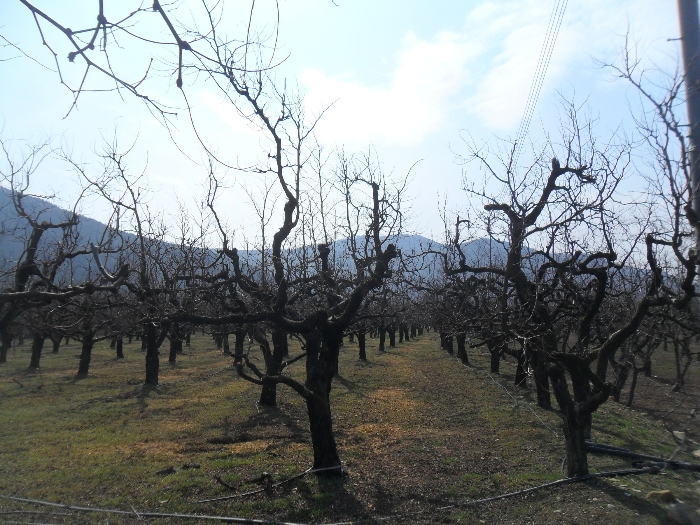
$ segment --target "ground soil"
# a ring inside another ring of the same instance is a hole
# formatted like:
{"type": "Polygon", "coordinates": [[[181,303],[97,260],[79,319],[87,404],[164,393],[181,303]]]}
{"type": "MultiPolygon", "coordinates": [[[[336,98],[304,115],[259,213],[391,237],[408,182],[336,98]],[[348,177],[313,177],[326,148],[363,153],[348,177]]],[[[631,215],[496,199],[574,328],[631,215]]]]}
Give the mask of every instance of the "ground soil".
{"type": "MultiPolygon", "coordinates": [[[[491,503],[464,506],[471,501],[527,488],[562,478],[563,440],[557,411],[544,411],[534,406],[534,390],[513,387],[514,363],[503,363],[501,375],[488,374],[488,357],[472,349],[468,368],[440,349],[434,333],[378,353],[376,340],[368,340],[368,363],[357,360],[357,346],[347,343],[342,350],[340,372],[333,385],[332,402],[337,440],[348,475],[340,480],[308,475],[254,495],[201,504],[195,501],[230,496],[263,488],[256,480],[267,471],[277,483],[309,469],[312,456],[304,403],[294,392],[280,386],[278,409],[263,409],[256,404],[260,388],[238,378],[228,358],[215,350],[209,337],[198,337],[174,367],[164,362],[158,388],[142,387],[144,355],[136,342],[125,347],[126,360],[116,360],[107,345],[96,348],[89,378],[76,380],[78,346],[73,344],[43,358],[40,372],[27,372],[28,348],[14,348],[0,373],[0,495],[106,508],[271,519],[299,523],[363,523],[650,524],[666,523],[666,504],[646,494],[667,489],[689,504],[700,507],[700,475],[677,471],[565,485],[491,503]]],[[[699,439],[697,421],[689,412],[699,404],[698,367],[694,364],[683,392],[671,393],[672,369],[661,354],[650,378],[641,378],[632,410],[611,401],[594,414],[593,440],[652,454],[689,461],[699,439]],[[679,448],[670,431],[687,429],[687,441],[679,448]]],[[[0,498],[0,520],[28,523],[131,523],[139,520],[137,515],[84,514],[0,498]]],[[[630,468],[630,461],[590,454],[591,472],[630,468]]],[[[290,374],[302,378],[303,362],[291,366],[290,374]]]]}

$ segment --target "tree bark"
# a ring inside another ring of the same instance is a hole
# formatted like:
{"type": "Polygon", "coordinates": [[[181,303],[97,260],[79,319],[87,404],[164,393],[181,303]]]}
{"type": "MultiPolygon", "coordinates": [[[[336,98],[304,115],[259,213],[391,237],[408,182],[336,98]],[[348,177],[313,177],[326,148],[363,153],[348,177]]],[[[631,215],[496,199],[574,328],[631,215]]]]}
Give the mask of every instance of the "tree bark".
{"type": "Polygon", "coordinates": [[[452,335],[447,335],[445,338],[445,343],[448,354],[453,355],[454,353],[454,339],[452,335]]]}
{"type": "Polygon", "coordinates": [[[342,476],[341,464],[332,428],[332,417],[330,405],[330,395],[332,379],[337,367],[339,351],[339,337],[335,338],[331,334],[327,334],[322,349],[321,338],[315,333],[305,335],[307,349],[306,372],[306,388],[313,393],[306,398],[314,455],[313,469],[334,469],[319,473],[330,476],[342,476]]]}
{"type": "Polygon", "coordinates": [[[31,349],[31,358],[29,368],[31,369],[35,369],[39,368],[42,351],[44,344],[45,340],[45,336],[35,333],[33,337],[31,349]]]}
{"type": "Polygon", "coordinates": [[[7,360],[7,354],[11,346],[13,337],[11,333],[5,329],[0,332],[0,363],[5,363],[7,360]]]}
{"type": "Polygon", "coordinates": [[[633,401],[637,382],[638,375],[640,370],[634,365],[632,373],[632,379],[628,399],[626,405],[628,408],[632,406],[633,401]]]}
{"type": "Polygon", "coordinates": [[[366,348],[366,334],[364,328],[363,328],[358,331],[357,337],[359,350],[359,359],[363,361],[367,361],[366,348]]]}
{"type": "Polygon", "coordinates": [[[539,407],[548,410],[552,410],[551,397],[549,389],[550,386],[548,369],[549,367],[546,350],[540,348],[532,354],[534,358],[534,378],[536,386],[537,398],[537,403],[539,407]]]}
{"type": "Polygon", "coordinates": [[[94,344],[93,334],[89,332],[84,334],[83,335],[83,339],[78,371],[77,376],[82,378],[88,376],[91,359],[91,354],[94,344]]]}
{"type": "Polygon", "coordinates": [[[459,333],[457,336],[457,355],[463,364],[469,364],[468,355],[466,351],[466,333],[459,333]]]}
{"type": "Polygon", "coordinates": [[[117,339],[116,346],[116,357],[120,359],[124,358],[123,349],[123,337],[122,339],[121,337],[117,339]]]}
{"type": "Polygon", "coordinates": [[[570,395],[566,383],[564,371],[558,367],[551,374],[553,390],[562,414],[565,442],[566,464],[567,477],[574,477],[588,474],[587,454],[585,446],[585,429],[576,410],[576,405],[570,395]]]}
{"type": "Polygon", "coordinates": [[[389,329],[389,345],[391,348],[395,348],[396,344],[396,330],[395,326],[392,325],[389,329]]]}
{"type": "MultiPolygon", "coordinates": [[[[271,376],[279,375],[282,371],[282,362],[285,354],[285,350],[288,345],[287,335],[286,331],[278,329],[273,329],[272,334],[272,349],[271,362],[266,363],[266,375],[271,376]]],[[[261,395],[258,403],[262,406],[276,407],[277,384],[273,382],[263,380],[261,395]]]]}
{"type": "Polygon", "coordinates": [[[517,364],[514,382],[515,386],[518,386],[522,388],[527,388],[526,358],[525,352],[521,351],[517,353],[517,364]]]}
{"type": "Polygon", "coordinates": [[[386,330],[384,326],[381,326],[379,330],[379,349],[378,347],[379,352],[384,352],[385,350],[385,346],[386,330]]]}
{"type": "Polygon", "coordinates": [[[146,323],[145,333],[143,338],[146,342],[146,371],[145,384],[154,386],[159,384],[159,366],[158,335],[155,324],[148,322],[150,323],[146,323]]]}
{"type": "Polygon", "coordinates": [[[240,364],[242,361],[244,353],[245,331],[240,329],[235,331],[235,339],[234,360],[235,364],[240,364]]]}

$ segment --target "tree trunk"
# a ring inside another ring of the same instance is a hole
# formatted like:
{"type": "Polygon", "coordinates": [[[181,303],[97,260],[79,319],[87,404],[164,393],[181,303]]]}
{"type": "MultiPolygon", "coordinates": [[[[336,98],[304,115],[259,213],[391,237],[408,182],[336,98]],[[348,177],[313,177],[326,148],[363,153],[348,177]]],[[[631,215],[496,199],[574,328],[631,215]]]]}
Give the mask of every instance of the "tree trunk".
{"type": "Polygon", "coordinates": [[[239,364],[243,362],[242,361],[244,353],[245,331],[241,330],[237,330],[235,333],[235,341],[234,360],[235,364],[239,364]]]}
{"type": "Polygon", "coordinates": [[[29,368],[31,369],[35,369],[39,368],[40,364],[41,355],[45,340],[44,336],[40,334],[34,334],[32,342],[31,351],[31,358],[29,368]]]}
{"type": "Polygon", "coordinates": [[[93,333],[85,333],[83,335],[82,348],[80,358],[78,371],[77,376],[83,378],[88,375],[91,359],[91,354],[94,344],[93,333]]]}
{"type": "Polygon", "coordinates": [[[190,346],[191,342],[191,334],[192,333],[188,332],[185,337],[185,344],[188,348],[190,346]]]}
{"type": "Polygon", "coordinates": [[[366,348],[366,334],[364,329],[360,329],[358,332],[357,337],[359,349],[359,359],[363,361],[367,361],[366,348]]]}
{"type": "Polygon", "coordinates": [[[403,325],[404,336],[404,340],[407,342],[410,341],[410,336],[409,332],[408,325],[403,325]]]}
{"type": "MultiPolygon", "coordinates": [[[[266,375],[271,376],[279,375],[282,371],[282,363],[288,342],[286,330],[274,329],[272,332],[272,357],[271,362],[266,364],[266,375]]],[[[262,387],[261,395],[258,403],[262,406],[276,407],[277,383],[269,382],[264,381],[262,387]]]]}
{"type": "Polygon", "coordinates": [[[588,474],[587,453],[585,447],[585,426],[581,421],[576,411],[576,404],[569,393],[564,370],[557,368],[551,374],[553,391],[562,413],[565,442],[567,477],[574,477],[588,474]]]}
{"type": "Polygon", "coordinates": [[[379,349],[378,347],[379,352],[384,352],[385,350],[385,346],[386,330],[384,326],[381,326],[379,330],[379,349]]]}
{"type": "Polygon", "coordinates": [[[469,364],[468,355],[466,351],[466,333],[459,333],[457,336],[457,355],[463,364],[469,364]]]}
{"type": "Polygon", "coordinates": [[[0,363],[5,363],[7,360],[7,354],[11,346],[13,337],[11,333],[5,329],[0,332],[0,363]]]}
{"type": "Polygon", "coordinates": [[[182,341],[177,334],[172,334],[170,339],[169,358],[169,363],[175,363],[177,358],[177,354],[182,352],[182,341]]]}
{"type": "Polygon", "coordinates": [[[495,374],[499,374],[500,366],[500,357],[501,359],[500,347],[496,345],[489,344],[488,346],[490,354],[490,371],[495,374]]]}
{"type": "Polygon", "coordinates": [[[632,373],[632,379],[628,399],[626,405],[628,408],[632,406],[633,401],[637,382],[638,375],[640,370],[634,365],[632,373]]]}
{"type": "Polygon", "coordinates": [[[223,349],[223,353],[226,355],[231,355],[230,348],[229,339],[229,335],[230,334],[226,333],[222,335],[223,349]]]}
{"type": "Polygon", "coordinates": [[[395,348],[396,344],[396,328],[392,325],[389,329],[389,344],[391,348],[395,348]]]}
{"type": "Polygon", "coordinates": [[[123,349],[123,337],[122,339],[121,337],[117,339],[116,346],[116,357],[120,359],[124,358],[123,349]]]}
{"type": "Polygon", "coordinates": [[[342,475],[341,464],[332,428],[332,417],[329,397],[332,379],[337,366],[339,351],[339,337],[334,338],[332,334],[327,334],[323,350],[321,346],[321,338],[315,333],[305,335],[307,349],[306,372],[306,386],[313,394],[307,397],[306,401],[314,454],[313,469],[333,469],[319,473],[324,475],[335,476],[342,475]]]}
{"type": "Polygon", "coordinates": [[[445,343],[448,354],[453,355],[454,353],[454,339],[452,335],[447,335],[445,338],[445,343]]]}
{"type": "Polygon", "coordinates": [[[62,337],[60,336],[56,337],[51,338],[52,344],[52,353],[56,354],[59,353],[60,343],[61,345],[62,337]]]}
{"type": "Polygon", "coordinates": [[[523,388],[527,388],[526,358],[525,352],[521,351],[517,353],[517,366],[515,376],[514,385],[523,388]]]}
{"type": "Polygon", "coordinates": [[[539,407],[548,410],[552,409],[551,400],[548,368],[549,366],[545,349],[539,349],[532,354],[535,360],[534,367],[534,378],[536,386],[537,396],[537,403],[539,407]]]}
{"type": "Polygon", "coordinates": [[[400,344],[404,342],[404,333],[402,328],[400,325],[399,330],[399,342],[400,344]]]}
{"type": "Polygon", "coordinates": [[[410,330],[410,335],[412,339],[415,339],[417,336],[417,330],[415,325],[411,325],[410,330]]]}
{"type": "Polygon", "coordinates": [[[146,342],[146,371],[145,384],[150,385],[158,385],[159,379],[159,366],[158,335],[155,324],[149,322],[146,325],[145,333],[143,338],[146,342]]]}

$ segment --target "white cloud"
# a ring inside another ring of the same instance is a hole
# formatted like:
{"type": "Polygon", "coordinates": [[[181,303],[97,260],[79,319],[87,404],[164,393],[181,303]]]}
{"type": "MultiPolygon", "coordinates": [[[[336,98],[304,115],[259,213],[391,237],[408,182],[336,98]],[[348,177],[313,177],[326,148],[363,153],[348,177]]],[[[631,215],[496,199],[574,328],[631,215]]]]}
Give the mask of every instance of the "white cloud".
{"type": "Polygon", "coordinates": [[[329,77],[321,71],[307,70],[301,73],[301,80],[307,91],[307,102],[310,107],[325,107],[335,102],[323,118],[318,129],[320,135],[340,143],[351,144],[366,144],[372,141],[382,141],[388,144],[409,145],[417,143],[433,132],[438,131],[447,117],[450,102],[468,80],[467,62],[477,55],[481,47],[478,43],[466,40],[463,36],[448,32],[441,32],[430,43],[410,33],[404,40],[396,68],[388,85],[375,87],[365,86],[358,82],[329,77]]]}
{"type": "MultiPolygon", "coordinates": [[[[613,2],[606,0],[589,0],[585,2],[569,2],[553,52],[540,98],[570,82],[586,95],[597,86],[584,84],[587,75],[583,71],[592,72],[601,80],[610,75],[604,71],[595,74],[594,59],[614,60],[621,49],[625,33],[630,31],[632,37],[638,36],[648,58],[653,59],[672,54],[673,46],[667,44],[666,37],[675,36],[675,4],[669,0],[624,0],[613,2]]],[[[488,53],[494,56],[486,66],[475,93],[465,97],[465,106],[489,128],[495,131],[514,131],[522,117],[546,32],[553,3],[538,0],[508,2],[490,2],[471,12],[466,26],[481,27],[479,38],[492,43],[488,53]]]]}
{"type": "MultiPolygon", "coordinates": [[[[547,28],[553,3],[540,0],[494,0],[481,3],[469,12],[462,32],[440,32],[432,40],[423,40],[410,33],[403,41],[391,79],[386,85],[370,86],[344,76],[330,77],[322,71],[311,69],[302,72],[300,78],[306,89],[309,107],[320,108],[337,101],[320,122],[318,130],[322,138],[340,143],[361,145],[377,141],[390,145],[409,146],[417,144],[440,129],[450,118],[462,123],[470,116],[477,119],[479,125],[493,132],[514,133],[522,117],[547,28]]],[[[540,105],[556,89],[572,87],[585,96],[601,86],[601,80],[609,75],[605,72],[596,72],[593,58],[614,60],[628,30],[643,37],[644,46],[653,43],[661,53],[657,57],[673,53],[673,45],[667,45],[666,38],[675,36],[675,3],[670,0],[588,0],[581,2],[569,2],[540,97],[540,105]]]]}

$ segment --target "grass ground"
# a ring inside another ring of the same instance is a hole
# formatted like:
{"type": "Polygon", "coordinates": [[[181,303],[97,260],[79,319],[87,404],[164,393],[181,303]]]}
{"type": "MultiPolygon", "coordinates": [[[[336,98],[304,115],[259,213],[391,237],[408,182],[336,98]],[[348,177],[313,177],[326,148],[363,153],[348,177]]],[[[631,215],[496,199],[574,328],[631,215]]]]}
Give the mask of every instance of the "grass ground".
{"type": "MultiPolygon", "coordinates": [[[[0,371],[0,495],[98,507],[278,519],[302,523],[323,523],[399,514],[391,523],[566,523],[655,524],[664,522],[664,504],[644,497],[649,491],[668,489],[688,503],[700,507],[700,485],[695,474],[670,472],[563,486],[468,509],[437,510],[445,504],[494,495],[562,478],[563,443],[557,414],[535,408],[532,391],[512,387],[513,365],[504,362],[501,376],[489,376],[487,357],[471,352],[472,368],[467,368],[441,350],[432,333],[379,355],[375,340],[369,340],[369,362],[358,362],[356,345],[346,344],[332,394],[336,438],[349,475],[340,481],[307,476],[254,496],[200,504],[192,502],[233,494],[213,478],[217,477],[241,492],[261,487],[252,481],[265,470],[278,482],[308,469],[312,455],[303,400],[285,387],[280,387],[277,410],[257,408],[258,387],[238,378],[228,359],[212,347],[210,338],[195,338],[174,367],[163,361],[159,387],[143,388],[144,356],[138,343],[125,346],[126,359],[118,360],[106,345],[96,347],[89,378],[76,380],[79,346],[73,342],[57,354],[45,353],[39,372],[28,372],[29,346],[13,349],[0,371]],[[170,465],[176,469],[170,476],[156,473],[170,465]]],[[[593,439],[657,455],[669,455],[676,448],[667,424],[644,410],[632,410],[610,401],[595,414],[593,439]]],[[[133,523],[138,516],[77,514],[58,509],[52,516],[16,513],[38,508],[0,498],[0,521],[28,523],[133,523]]],[[[630,466],[624,460],[590,455],[592,472],[630,466]]],[[[637,396],[644,404],[652,391],[645,382],[637,396]]],[[[291,374],[302,378],[303,361],[292,365],[291,374]]],[[[692,459],[680,450],[676,459],[692,459]]]]}

